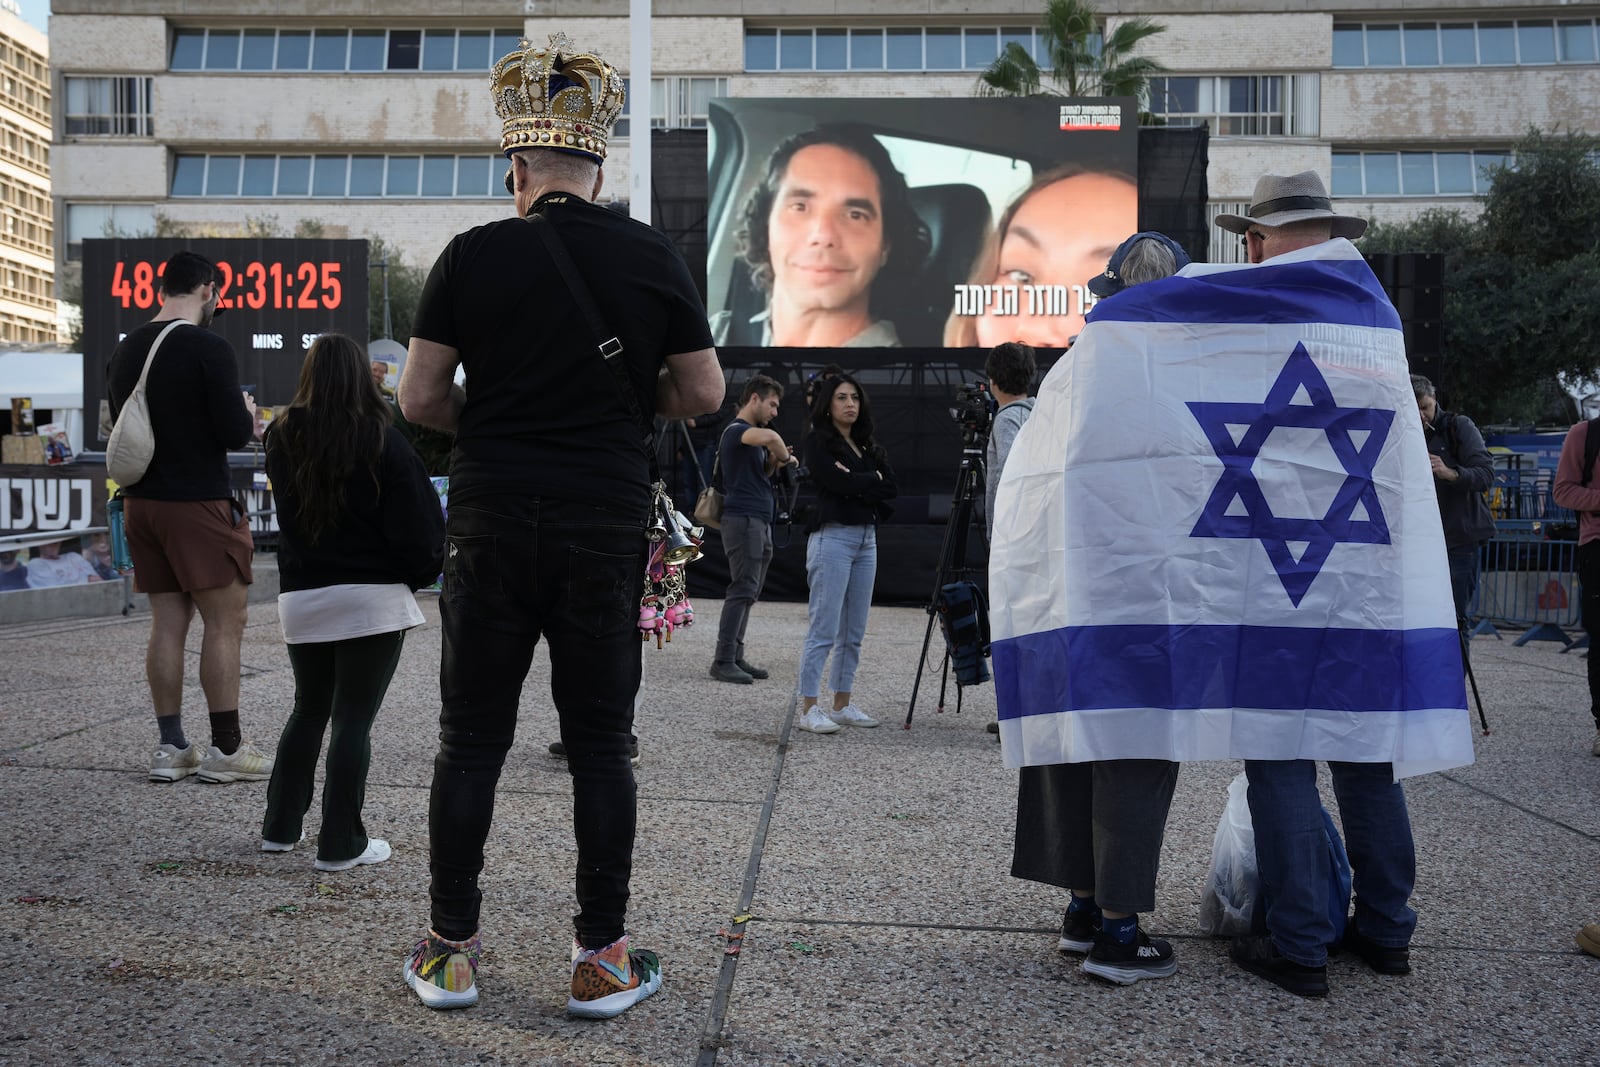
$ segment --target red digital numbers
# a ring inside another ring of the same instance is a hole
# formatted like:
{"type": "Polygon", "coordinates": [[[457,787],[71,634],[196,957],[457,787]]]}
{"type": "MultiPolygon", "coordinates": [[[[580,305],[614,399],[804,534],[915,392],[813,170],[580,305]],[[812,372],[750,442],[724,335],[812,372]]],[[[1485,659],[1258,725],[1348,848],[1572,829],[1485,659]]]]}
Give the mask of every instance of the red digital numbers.
{"type": "MultiPolygon", "coordinates": [[[[238,270],[224,260],[217,264],[220,275],[218,307],[223,309],[244,308],[259,310],[269,307],[274,310],[336,310],[342,305],[341,263],[303,261],[297,264],[250,262],[238,270]]],[[[118,260],[114,266],[110,295],[124,308],[147,309],[160,302],[159,280],[165,265],[140,261],[129,264],[118,260]]]]}
{"type": "Polygon", "coordinates": [[[132,265],[131,282],[124,262],[115,263],[115,271],[111,288],[111,295],[119,300],[123,308],[135,307],[144,310],[160,303],[159,288],[156,284],[164,270],[165,263],[154,266],[147,262],[137,262],[132,265]]]}

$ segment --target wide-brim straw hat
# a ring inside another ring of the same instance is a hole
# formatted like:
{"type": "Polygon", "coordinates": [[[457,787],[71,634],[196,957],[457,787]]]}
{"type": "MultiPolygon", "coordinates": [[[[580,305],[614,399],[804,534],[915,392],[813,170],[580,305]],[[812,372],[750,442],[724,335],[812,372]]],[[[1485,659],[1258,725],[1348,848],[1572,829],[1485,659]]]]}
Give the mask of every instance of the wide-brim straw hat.
{"type": "Polygon", "coordinates": [[[1250,207],[1245,215],[1226,213],[1216,215],[1215,224],[1226,231],[1243,234],[1252,224],[1270,228],[1313,219],[1327,219],[1331,224],[1331,236],[1355,239],[1364,233],[1368,224],[1366,219],[1338,214],[1333,211],[1331,199],[1319,175],[1313,170],[1291,175],[1264,174],[1256,184],[1250,207]]]}

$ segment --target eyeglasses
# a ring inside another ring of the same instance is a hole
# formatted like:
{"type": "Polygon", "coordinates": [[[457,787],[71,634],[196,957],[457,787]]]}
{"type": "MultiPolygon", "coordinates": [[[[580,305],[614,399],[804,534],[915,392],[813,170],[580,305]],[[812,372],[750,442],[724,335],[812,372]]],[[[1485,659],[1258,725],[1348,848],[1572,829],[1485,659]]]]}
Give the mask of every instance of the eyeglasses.
{"type": "Polygon", "coordinates": [[[1267,239],[1267,234],[1260,230],[1247,230],[1240,238],[1240,243],[1242,247],[1248,247],[1249,239],[1253,237],[1263,242],[1267,239]]]}

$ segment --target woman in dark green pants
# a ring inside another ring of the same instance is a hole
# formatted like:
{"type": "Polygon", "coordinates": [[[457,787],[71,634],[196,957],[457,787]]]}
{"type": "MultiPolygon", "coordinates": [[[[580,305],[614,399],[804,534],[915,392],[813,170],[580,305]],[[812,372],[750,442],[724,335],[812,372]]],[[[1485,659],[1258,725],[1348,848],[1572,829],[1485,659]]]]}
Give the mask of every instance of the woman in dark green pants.
{"type": "Polygon", "coordinates": [[[438,578],[443,557],[444,521],[436,494],[417,455],[390,421],[390,410],[371,375],[365,352],[352,338],[327,333],[314,342],[304,361],[295,397],[266,432],[266,466],[274,491],[279,527],[280,620],[296,682],[295,704],[279,740],[262,831],[262,851],[290,852],[303,836],[303,818],[310,805],[323,736],[331,721],[316,869],[333,872],[388,859],[391,849],[385,840],[369,837],[360,818],[370,760],[370,731],[400,657],[405,630],[424,621],[412,592],[438,578]]]}

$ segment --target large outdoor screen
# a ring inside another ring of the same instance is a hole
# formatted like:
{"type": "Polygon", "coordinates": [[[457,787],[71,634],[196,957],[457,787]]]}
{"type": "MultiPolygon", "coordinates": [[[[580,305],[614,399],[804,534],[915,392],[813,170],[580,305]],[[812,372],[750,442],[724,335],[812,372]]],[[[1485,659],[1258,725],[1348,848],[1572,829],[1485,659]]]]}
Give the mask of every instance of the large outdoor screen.
{"type": "Polygon", "coordinates": [[[724,346],[807,347],[982,347],[1018,339],[1042,348],[1065,348],[1094,299],[1085,286],[1120,242],[1137,230],[1137,126],[1134,100],[1032,97],[927,99],[732,99],[712,101],[710,112],[707,294],[715,341],[724,346]]]}

